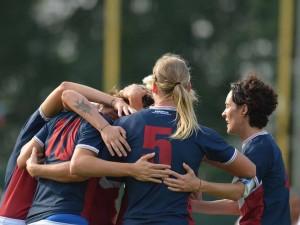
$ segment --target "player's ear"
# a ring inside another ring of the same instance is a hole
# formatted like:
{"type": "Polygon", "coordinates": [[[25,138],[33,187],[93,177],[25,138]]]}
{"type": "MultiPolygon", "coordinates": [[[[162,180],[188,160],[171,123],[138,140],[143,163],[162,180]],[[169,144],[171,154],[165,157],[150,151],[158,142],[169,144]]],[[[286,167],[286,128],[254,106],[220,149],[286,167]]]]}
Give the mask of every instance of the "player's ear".
{"type": "Polygon", "coordinates": [[[249,115],[248,114],[248,108],[247,104],[243,104],[242,107],[242,111],[241,111],[243,116],[249,115]]]}
{"type": "Polygon", "coordinates": [[[158,90],[157,84],[154,82],[152,85],[152,91],[153,93],[157,94],[158,90]]]}

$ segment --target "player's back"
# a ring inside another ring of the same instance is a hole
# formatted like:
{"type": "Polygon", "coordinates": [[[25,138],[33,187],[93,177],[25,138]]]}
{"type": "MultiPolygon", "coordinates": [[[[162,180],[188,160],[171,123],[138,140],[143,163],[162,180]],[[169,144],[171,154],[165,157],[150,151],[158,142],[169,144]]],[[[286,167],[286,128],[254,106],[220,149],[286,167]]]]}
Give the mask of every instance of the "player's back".
{"type": "MultiPolygon", "coordinates": [[[[34,138],[42,145],[44,145],[46,158],[45,161],[46,164],[53,164],[71,160],[75,148],[83,146],[86,149],[97,152],[100,148],[100,137],[98,132],[89,124],[79,116],[71,112],[63,112],[48,122],[34,138]]],[[[40,178],[38,184],[33,203],[28,215],[27,222],[33,222],[42,219],[44,219],[49,216],[61,212],[65,213],[80,214],[84,207],[85,196],[93,196],[90,192],[95,192],[97,184],[97,179],[95,180],[89,181],[89,185],[86,181],[80,182],[63,183],[52,180],[40,178]],[[89,188],[90,193],[88,193],[87,188],[89,188]]]]}
{"type": "MultiPolygon", "coordinates": [[[[128,162],[136,162],[142,155],[153,152],[156,153],[154,160],[157,163],[170,164],[173,170],[184,175],[183,162],[187,163],[194,171],[197,174],[202,158],[205,155],[216,160],[225,162],[231,158],[234,153],[234,149],[223,144],[212,130],[204,128],[193,134],[188,138],[183,140],[174,139],[170,138],[176,129],[176,113],[175,108],[165,107],[152,107],[116,121],[115,125],[121,125],[126,129],[128,142],[133,149],[125,160],[128,162]]],[[[188,201],[189,193],[185,193],[173,192],[167,189],[166,185],[146,182],[140,182],[132,178],[126,178],[126,187],[128,195],[128,205],[124,217],[123,224],[189,224],[188,201]]]]}
{"type": "Polygon", "coordinates": [[[5,181],[3,193],[1,200],[0,207],[0,216],[24,220],[28,212],[29,208],[32,203],[34,193],[36,186],[36,180],[30,176],[26,170],[18,168],[16,162],[21,150],[22,146],[26,144],[39,130],[48,120],[39,109],[34,112],[24,125],[20,132],[15,145],[9,159],[6,170],[5,177],[5,181]],[[26,195],[22,194],[26,192],[26,195]]]}

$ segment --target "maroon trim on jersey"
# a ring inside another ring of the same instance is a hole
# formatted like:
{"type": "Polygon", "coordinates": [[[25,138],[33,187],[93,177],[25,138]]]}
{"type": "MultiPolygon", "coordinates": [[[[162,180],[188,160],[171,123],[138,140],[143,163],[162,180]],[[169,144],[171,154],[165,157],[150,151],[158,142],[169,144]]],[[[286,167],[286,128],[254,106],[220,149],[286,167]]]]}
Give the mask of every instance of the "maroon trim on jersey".
{"type": "Polygon", "coordinates": [[[62,161],[70,160],[74,150],[75,145],[74,141],[79,127],[80,126],[81,118],[79,117],[73,121],[69,123],[68,122],[68,119],[65,118],[60,120],[55,124],[54,131],[49,140],[47,148],[45,152],[45,156],[49,157],[53,149],[55,149],[55,153],[54,154],[56,158],[62,161]],[[67,128],[65,123],[68,123],[67,128]],[[58,142],[57,143],[58,140],[63,140],[58,142]],[[66,140],[66,143],[63,141],[66,140]]]}
{"type": "Polygon", "coordinates": [[[195,222],[192,216],[192,209],[191,200],[189,197],[187,210],[188,212],[188,225],[195,225],[195,222]]]}
{"type": "Polygon", "coordinates": [[[4,193],[2,204],[0,208],[0,216],[16,219],[25,220],[30,207],[32,203],[37,183],[35,179],[31,177],[25,169],[20,169],[16,167],[11,178],[11,180],[7,188],[4,193]]]}
{"type": "Polygon", "coordinates": [[[246,198],[244,203],[241,209],[241,218],[239,222],[240,225],[261,225],[262,221],[262,217],[264,210],[264,190],[262,185],[261,185],[246,198]]]}
{"type": "Polygon", "coordinates": [[[87,219],[90,225],[97,225],[102,224],[109,225],[113,225],[116,218],[117,212],[115,205],[115,202],[118,196],[119,188],[109,188],[105,189],[99,186],[99,178],[90,179],[85,197],[84,209],[81,215],[87,219]]]}

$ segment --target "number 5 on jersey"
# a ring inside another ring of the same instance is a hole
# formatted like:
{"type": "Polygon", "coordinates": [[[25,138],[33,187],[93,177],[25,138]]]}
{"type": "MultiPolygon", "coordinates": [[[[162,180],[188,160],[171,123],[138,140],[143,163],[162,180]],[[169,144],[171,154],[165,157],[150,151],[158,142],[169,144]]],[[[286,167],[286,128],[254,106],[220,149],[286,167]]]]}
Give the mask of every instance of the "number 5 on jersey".
{"type": "Polygon", "coordinates": [[[156,146],[157,147],[159,148],[159,163],[171,165],[172,153],[172,147],[171,143],[168,139],[172,132],[172,129],[170,128],[154,126],[145,126],[144,133],[144,141],[143,148],[154,150],[156,146]]]}

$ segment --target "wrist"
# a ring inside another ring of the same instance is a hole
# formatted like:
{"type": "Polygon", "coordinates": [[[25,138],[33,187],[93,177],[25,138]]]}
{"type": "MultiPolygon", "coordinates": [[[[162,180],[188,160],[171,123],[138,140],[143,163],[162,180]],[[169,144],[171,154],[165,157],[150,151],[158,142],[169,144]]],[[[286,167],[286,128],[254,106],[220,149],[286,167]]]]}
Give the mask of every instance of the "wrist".
{"type": "Polygon", "coordinates": [[[101,133],[102,132],[103,132],[105,128],[106,128],[111,125],[108,123],[106,124],[99,129],[101,133]]]}
{"type": "Polygon", "coordinates": [[[123,103],[123,99],[118,97],[115,97],[111,100],[110,105],[113,109],[118,101],[122,101],[123,103]]]}
{"type": "Polygon", "coordinates": [[[136,171],[135,173],[136,169],[136,163],[126,163],[127,166],[128,164],[128,169],[126,171],[126,175],[132,177],[134,177],[135,179],[136,171]]]}
{"type": "Polygon", "coordinates": [[[202,192],[202,180],[199,178],[197,178],[197,185],[198,183],[197,188],[195,192],[202,192]]]}

